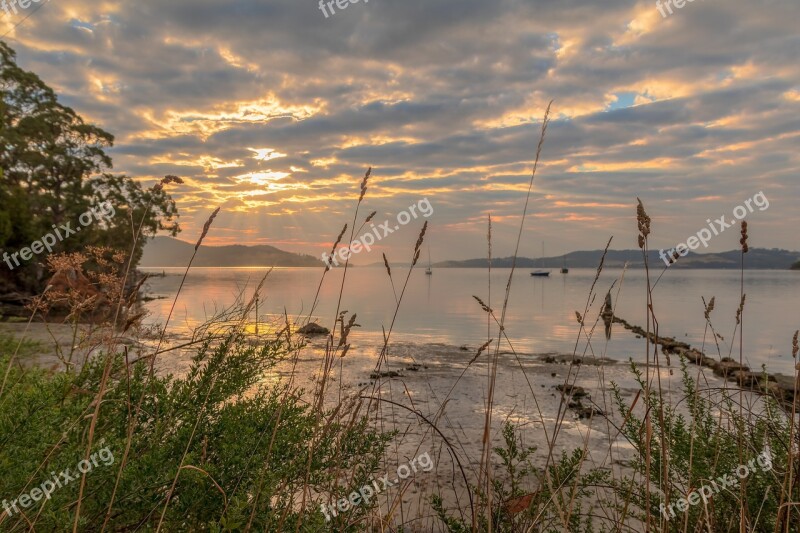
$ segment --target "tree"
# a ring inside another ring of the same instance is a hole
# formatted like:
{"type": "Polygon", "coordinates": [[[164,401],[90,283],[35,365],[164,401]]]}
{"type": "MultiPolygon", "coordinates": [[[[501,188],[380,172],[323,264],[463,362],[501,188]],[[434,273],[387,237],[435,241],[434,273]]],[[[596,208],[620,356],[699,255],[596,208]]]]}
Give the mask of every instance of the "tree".
{"type": "Polygon", "coordinates": [[[113,145],[113,135],[95,126],[86,124],[73,110],[58,103],[56,94],[34,73],[25,71],[16,64],[14,52],[4,43],[0,42],[0,161],[6,178],[11,184],[33,193],[32,212],[34,216],[60,223],[80,215],[87,207],[87,193],[84,181],[89,175],[111,167],[111,160],[103,149],[113,145]]]}
{"type": "Polygon", "coordinates": [[[104,231],[90,234],[91,239],[84,242],[84,245],[94,245],[115,248],[127,246],[125,251],[129,253],[134,235],[139,234],[134,247],[132,264],[137,265],[141,258],[146,241],[162,231],[174,237],[181,229],[176,220],[178,213],[174,200],[161,186],[143,189],[139,183],[124,175],[104,174],[91,180],[90,184],[94,197],[94,205],[109,201],[115,208],[115,215],[104,226],[104,231]]]}
{"type": "MultiPolygon", "coordinates": [[[[58,242],[54,252],[77,252],[89,245],[102,245],[130,252],[134,227],[141,225],[143,238],[134,247],[132,266],[137,264],[147,237],[163,230],[174,236],[179,230],[175,202],[159,187],[145,191],[139,183],[126,176],[106,174],[113,162],[104,150],[113,145],[113,135],[94,125],[86,123],[75,111],[59,103],[56,93],[36,75],[19,67],[13,50],[0,40],[0,248],[15,252],[51,232],[54,224],[76,223],[82,213],[108,199],[114,207],[114,218],[82,227],[80,232],[58,242]]],[[[41,266],[44,257],[40,257],[11,272],[0,263],[0,292],[11,289],[31,291],[41,290],[45,274],[41,266]]]]}

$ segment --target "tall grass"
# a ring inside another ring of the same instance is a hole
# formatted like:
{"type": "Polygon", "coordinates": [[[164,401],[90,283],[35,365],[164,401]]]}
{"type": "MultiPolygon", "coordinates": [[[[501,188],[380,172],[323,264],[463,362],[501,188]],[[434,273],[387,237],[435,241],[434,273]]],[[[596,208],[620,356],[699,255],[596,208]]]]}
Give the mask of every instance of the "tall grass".
{"type": "MultiPolygon", "coordinates": [[[[34,488],[50,472],[60,472],[93,455],[100,442],[114,452],[115,463],[81,474],[78,481],[18,512],[0,514],[2,531],[439,531],[460,532],[621,531],[671,532],[796,531],[800,522],[800,460],[796,403],[800,369],[796,378],[792,404],[729,384],[711,387],[701,364],[694,368],[681,353],[674,359],[662,348],[657,310],[646,252],[654,227],[641,200],[631,210],[645,264],[643,364],[629,364],[638,390],[629,398],[617,383],[608,383],[603,365],[597,366],[597,398],[577,398],[587,371],[581,360],[604,358],[626,272],[604,288],[604,252],[582,309],[577,311],[575,342],[553,414],[544,405],[551,392],[539,388],[532,363],[521,356],[505,323],[519,254],[550,118],[550,105],[545,112],[499,315],[494,308],[491,279],[493,250],[491,215],[487,221],[488,282],[484,294],[475,295],[477,313],[486,314],[486,341],[467,356],[446,390],[429,390],[433,408],[418,405],[404,382],[393,377],[400,364],[393,335],[430,226],[422,224],[404,272],[382,255],[394,306],[382,335],[370,385],[347,387],[345,366],[359,347],[354,339],[358,310],[342,310],[348,284],[356,274],[346,260],[311,390],[299,385],[301,356],[312,352],[296,329],[314,319],[331,264],[323,265],[311,310],[304,316],[283,318],[255,337],[248,328],[253,307],[270,285],[266,274],[251,294],[194,331],[188,342],[169,346],[170,323],[193,262],[189,261],[165,323],[154,334],[142,325],[145,315],[134,301],[143,280],[135,282],[128,254],[100,249],[51,259],[55,274],[69,270],[92,286],[60,285],[32,301],[30,319],[54,320],[50,312],[60,305],[73,332],[73,350],[58,355],[63,367],[57,372],[18,364],[31,347],[20,340],[0,356],[0,496],[12,499],[34,488]],[[425,442],[438,454],[438,468],[414,505],[406,503],[418,488],[414,479],[333,517],[326,517],[320,506],[336,505],[357,489],[421,451],[425,442]],[[447,410],[460,383],[484,370],[486,400],[479,444],[467,442],[447,410]],[[672,516],[662,511],[768,449],[773,468],[752,473],[736,486],[672,516]],[[542,432],[538,447],[529,444],[530,430],[511,422],[497,403],[499,373],[506,368],[521,375],[533,406],[519,415],[542,432]],[[158,372],[158,358],[189,351],[192,365],[183,376],[158,372]],[[591,438],[604,429],[606,449],[592,452],[591,438]],[[288,369],[288,379],[264,380],[278,368],[288,369]],[[586,420],[573,421],[576,408],[586,420]],[[75,345],[85,357],[76,361],[75,345]],[[568,426],[582,431],[576,439],[568,426]]],[[[333,241],[331,255],[371,221],[376,212],[363,216],[373,173],[370,167],[360,181],[352,217],[333,241]]],[[[739,335],[739,364],[743,365],[744,268],[749,236],[743,226],[741,293],[728,358],[739,335]]],[[[711,294],[696,311],[722,358],[719,330],[712,322],[715,300],[711,294]]],[[[212,228],[218,210],[211,215],[198,238],[195,254],[212,228]]],[[[796,365],[799,351],[797,333],[791,341],[796,365]]],[[[167,176],[157,187],[180,180],[167,176]]],[[[0,337],[0,346],[11,347],[11,341],[0,337]]]]}

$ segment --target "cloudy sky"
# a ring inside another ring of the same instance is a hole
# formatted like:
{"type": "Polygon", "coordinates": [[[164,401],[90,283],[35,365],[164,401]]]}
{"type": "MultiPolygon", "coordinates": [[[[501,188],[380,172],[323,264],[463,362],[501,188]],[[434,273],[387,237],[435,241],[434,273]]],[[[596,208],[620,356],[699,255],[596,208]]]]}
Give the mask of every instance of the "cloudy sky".
{"type": "MultiPolygon", "coordinates": [[[[118,1],[51,0],[8,15],[0,11],[0,34],[17,52],[20,65],[37,73],[60,94],[62,101],[116,136],[113,168],[151,184],[166,173],[182,176],[187,183],[171,190],[179,205],[184,240],[194,241],[213,207],[222,207],[208,243],[271,244],[287,250],[317,254],[329,248],[344,223],[350,221],[364,170],[374,168],[362,215],[377,209],[380,223],[426,197],[434,208],[429,235],[434,260],[469,258],[486,254],[486,216],[493,215],[495,256],[512,254],[544,109],[552,98],[553,113],[531,202],[521,253],[538,256],[545,240],[547,255],[602,247],[612,234],[616,249],[636,247],[635,202],[641,196],[653,220],[652,246],[671,248],[706,225],[763,190],[771,207],[749,215],[752,246],[800,249],[800,132],[800,3],[796,0],[696,0],[664,19],[652,0],[363,0],[325,17],[316,0],[140,0],[118,1]]],[[[398,261],[407,260],[422,217],[383,240],[378,249],[398,261]]],[[[711,252],[737,248],[738,230],[730,230],[711,241],[711,252]]],[[[356,263],[381,260],[361,255],[356,263]]]]}

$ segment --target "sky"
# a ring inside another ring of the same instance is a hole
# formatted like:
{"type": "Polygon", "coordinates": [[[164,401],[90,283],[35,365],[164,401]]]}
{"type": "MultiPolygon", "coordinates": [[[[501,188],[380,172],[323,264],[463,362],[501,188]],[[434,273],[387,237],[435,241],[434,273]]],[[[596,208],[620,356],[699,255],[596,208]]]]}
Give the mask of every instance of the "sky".
{"type": "MultiPolygon", "coordinates": [[[[799,0],[699,0],[669,9],[650,0],[372,0],[321,10],[317,0],[134,0],[124,1],[45,0],[0,15],[0,34],[18,54],[18,64],[42,77],[80,115],[115,135],[114,170],[151,185],[166,174],[179,175],[186,183],[169,187],[181,214],[181,238],[194,243],[213,208],[221,207],[206,244],[269,244],[289,251],[317,255],[329,249],[344,224],[351,223],[365,169],[373,168],[358,220],[377,210],[374,221],[400,227],[354,261],[361,264],[380,261],[380,251],[399,262],[407,262],[423,221],[430,223],[426,239],[434,260],[478,258],[487,254],[487,220],[491,214],[493,256],[513,254],[545,108],[553,100],[551,118],[529,204],[520,254],[554,256],[573,250],[598,250],[614,235],[612,249],[636,249],[636,201],[639,196],[652,220],[651,248],[672,248],[722,216],[762,191],[770,207],[747,214],[751,246],[800,250],[800,63],[799,0]],[[434,213],[398,226],[396,216],[427,198],[434,213]]],[[[700,252],[738,248],[738,227],[714,236],[700,252]]]]}

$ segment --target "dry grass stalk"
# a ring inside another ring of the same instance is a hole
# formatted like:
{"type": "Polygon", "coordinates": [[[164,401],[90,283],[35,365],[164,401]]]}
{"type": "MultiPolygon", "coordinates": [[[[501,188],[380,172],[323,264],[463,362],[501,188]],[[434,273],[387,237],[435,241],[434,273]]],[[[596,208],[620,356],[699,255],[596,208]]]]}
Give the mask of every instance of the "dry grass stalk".
{"type": "MultiPolygon", "coordinates": [[[[155,362],[162,345],[166,331],[175,309],[179,297],[198,250],[221,208],[217,207],[204,225],[203,232],[198,240],[193,253],[185,270],[164,325],[160,333],[157,345],[150,358],[147,383],[153,378],[155,370],[155,362]]],[[[130,420],[126,444],[120,462],[114,487],[112,491],[103,526],[103,531],[105,530],[111,517],[116,495],[124,468],[125,468],[133,440],[133,436],[145,396],[147,392],[146,386],[138,398],[130,420]]],[[[110,358],[106,364],[110,365],[110,358]]],[[[89,453],[90,447],[86,448],[89,453]]]]}
{"type": "MultiPolygon", "coordinates": [[[[483,448],[480,466],[481,475],[485,478],[484,489],[487,496],[486,519],[490,533],[492,529],[492,494],[491,471],[489,465],[491,458],[491,426],[499,353],[499,341],[495,347],[494,355],[490,364],[489,385],[482,441],[483,448]]],[[[552,101],[547,106],[542,123],[539,141],[529,183],[512,261],[512,267],[506,287],[504,301],[500,319],[499,329],[502,336],[505,326],[505,320],[510,292],[521,240],[532,190],[550,118],[550,112],[552,101]]],[[[472,526],[473,530],[478,526],[474,516],[472,526]]]]}

